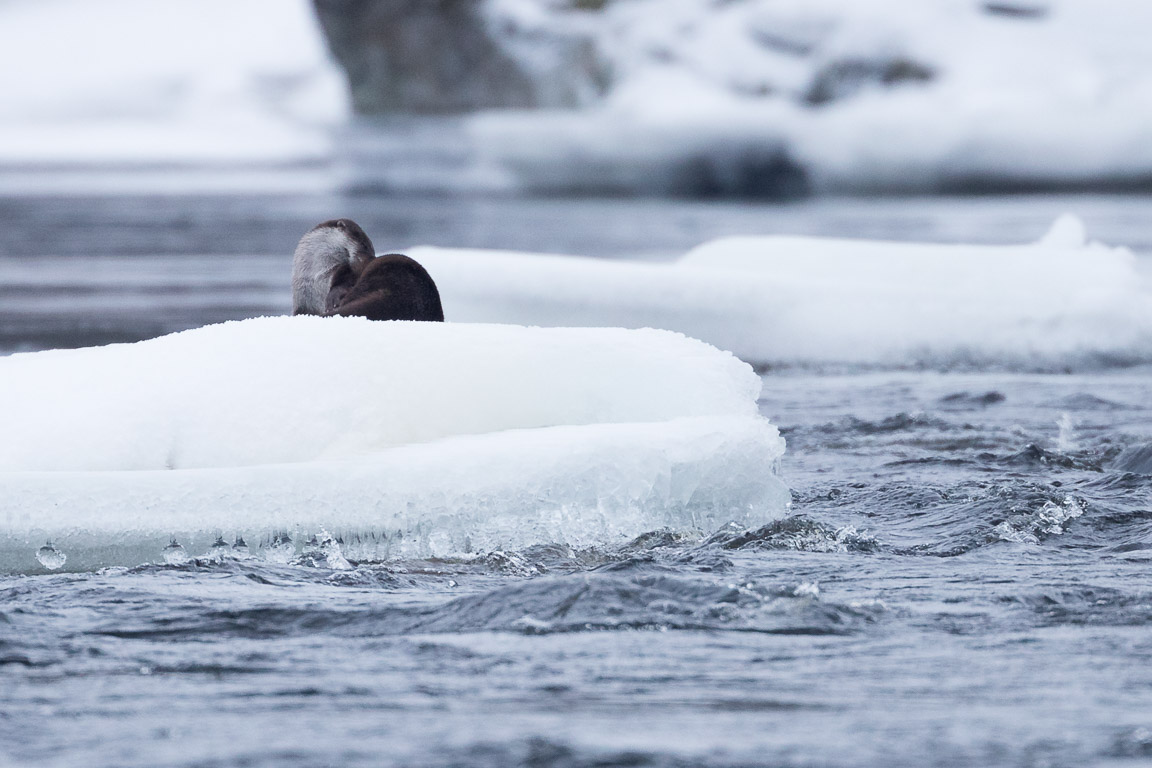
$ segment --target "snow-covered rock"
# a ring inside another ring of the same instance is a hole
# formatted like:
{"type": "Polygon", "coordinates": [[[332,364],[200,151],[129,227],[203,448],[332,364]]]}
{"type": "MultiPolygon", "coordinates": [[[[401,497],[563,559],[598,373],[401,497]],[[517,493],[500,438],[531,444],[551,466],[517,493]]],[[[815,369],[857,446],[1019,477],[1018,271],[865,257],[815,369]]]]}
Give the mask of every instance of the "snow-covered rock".
{"type": "MultiPolygon", "coordinates": [[[[952,191],[1086,187],[1147,188],[1152,170],[1152,53],[1142,34],[1152,23],[1152,6],[1137,0],[1047,0],[1037,3],[898,0],[748,0],[718,4],[709,0],[618,0],[602,3],[575,3],[552,0],[488,0],[489,26],[503,50],[514,51],[523,39],[584,35],[592,42],[602,69],[611,74],[601,101],[576,111],[490,111],[478,113],[453,135],[450,145],[460,154],[454,173],[424,174],[414,171],[436,153],[392,154],[354,168],[353,181],[399,187],[475,186],[479,177],[492,186],[538,191],[634,191],[689,194],[721,193],[773,197],[825,191],[952,191]]],[[[369,130],[354,136],[352,153],[372,159],[380,154],[369,130]]],[[[376,127],[377,141],[387,141],[388,126],[376,127]]]]}

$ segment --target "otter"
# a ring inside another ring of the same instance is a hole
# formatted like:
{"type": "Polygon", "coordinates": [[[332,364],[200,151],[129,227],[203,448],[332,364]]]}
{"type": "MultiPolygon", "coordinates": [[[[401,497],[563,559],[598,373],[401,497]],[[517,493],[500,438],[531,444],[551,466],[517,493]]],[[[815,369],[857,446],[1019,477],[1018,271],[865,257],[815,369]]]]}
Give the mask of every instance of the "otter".
{"type": "Polygon", "coordinates": [[[335,219],[320,223],[301,238],[294,255],[292,279],[293,297],[293,314],[360,316],[373,320],[444,321],[444,316],[438,289],[428,272],[415,260],[400,254],[392,254],[376,257],[372,243],[362,228],[350,219],[335,219]]]}

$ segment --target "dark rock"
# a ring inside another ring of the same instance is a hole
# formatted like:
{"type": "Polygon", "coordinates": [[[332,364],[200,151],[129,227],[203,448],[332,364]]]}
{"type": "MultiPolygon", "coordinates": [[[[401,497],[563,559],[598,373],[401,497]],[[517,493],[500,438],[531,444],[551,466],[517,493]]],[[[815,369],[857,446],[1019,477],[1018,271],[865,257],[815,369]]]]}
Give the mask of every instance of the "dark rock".
{"type": "Polygon", "coordinates": [[[941,405],[950,409],[965,409],[979,407],[986,407],[1004,402],[1007,398],[1004,394],[997,391],[989,391],[982,394],[973,394],[966,392],[953,393],[940,398],[941,405]]]}
{"type": "Polygon", "coordinates": [[[908,83],[925,83],[935,78],[935,71],[930,67],[902,56],[894,56],[887,58],[848,58],[831,61],[817,71],[804,97],[807,103],[814,106],[822,105],[854,95],[867,86],[873,84],[891,86],[908,83]]]}
{"type": "Polygon", "coordinates": [[[576,107],[601,94],[607,84],[606,68],[599,61],[592,41],[580,35],[519,29],[513,21],[487,17],[482,0],[312,0],[330,50],[347,75],[354,109],[358,114],[453,114],[493,108],[576,107]],[[513,51],[531,51],[532,64],[517,59],[513,51]]]}
{"type": "Polygon", "coordinates": [[[806,169],[793,160],[783,147],[768,145],[764,146],[750,146],[731,152],[716,151],[691,155],[676,165],[668,193],[695,198],[709,198],[730,197],[781,201],[802,198],[810,193],[810,183],[806,169]]]}
{"type": "Polygon", "coordinates": [[[1047,6],[1043,4],[1010,2],[983,2],[982,9],[988,14],[1012,19],[1037,20],[1045,18],[1048,14],[1049,10],[1047,6]]]}

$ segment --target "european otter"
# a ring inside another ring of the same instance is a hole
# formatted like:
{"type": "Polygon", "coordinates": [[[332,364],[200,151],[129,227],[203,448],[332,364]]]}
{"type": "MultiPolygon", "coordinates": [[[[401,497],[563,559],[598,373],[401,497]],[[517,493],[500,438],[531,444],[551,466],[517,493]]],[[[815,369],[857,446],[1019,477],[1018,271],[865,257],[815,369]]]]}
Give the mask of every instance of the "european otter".
{"type": "Polygon", "coordinates": [[[392,254],[377,257],[370,239],[356,223],[348,219],[335,219],[319,224],[303,236],[295,251],[292,276],[293,296],[293,314],[361,316],[374,320],[402,320],[443,321],[444,317],[437,287],[425,269],[407,256],[392,254]]]}

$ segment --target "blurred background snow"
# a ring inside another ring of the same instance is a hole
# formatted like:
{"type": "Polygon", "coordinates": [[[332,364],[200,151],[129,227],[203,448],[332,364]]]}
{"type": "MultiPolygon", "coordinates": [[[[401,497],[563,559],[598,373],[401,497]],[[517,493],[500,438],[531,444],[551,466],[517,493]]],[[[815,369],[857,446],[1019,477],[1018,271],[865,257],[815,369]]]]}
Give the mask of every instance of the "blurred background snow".
{"type": "Polygon", "coordinates": [[[233,178],[239,169],[306,169],[303,184],[390,190],[630,193],[787,198],[813,193],[887,191],[924,193],[1053,189],[1151,189],[1152,181],[1152,5],[1141,0],[593,0],[467,0],[438,4],[383,0],[0,0],[0,186],[16,191],[89,170],[111,186],[136,177],[181,183],[168,169],[233,178]]]}
{"type": "Polygon", "coordinates": [[[305,161],[327,158],[332,148],[325,131],[346,117],[348,107],[341,76],[331,63],[307,3],[276,0],[167,0],[161,4],[142,0],[9,0],[0,7],[0,158],[6,164],[305,161]]]}
{"type": "MultiPolygon", "coordinates": [[[[318,221],[346,215],[360,222],[382,252],[424,245],[668,261],[715,237],[782,234],[977,244],[1034,242],[1065,211],[1080,215],[1091,238],[1152,254],[1152,45],[1152,3],[1138,0],[288,0],[0,0],[0,352],[142,339],[224,320],[288,312],[290,257],[298,238],[318,221]]],[[[538,305],[547,309],[566,293],[563,284],[541,284],[538,305]]],[[[828,294],[855,289],[828,275],[828,294]]],[[[675,326],[684,303],[670,302],[668,324],[675,326]]],[[[1127,324],[1116,322],[1105,335],[1126,338],[1127,324]]],[[[728,306],[718,322],[745,323],[728,306]]]]}

